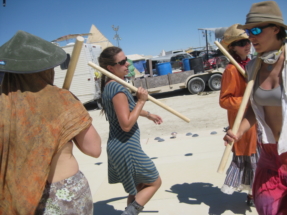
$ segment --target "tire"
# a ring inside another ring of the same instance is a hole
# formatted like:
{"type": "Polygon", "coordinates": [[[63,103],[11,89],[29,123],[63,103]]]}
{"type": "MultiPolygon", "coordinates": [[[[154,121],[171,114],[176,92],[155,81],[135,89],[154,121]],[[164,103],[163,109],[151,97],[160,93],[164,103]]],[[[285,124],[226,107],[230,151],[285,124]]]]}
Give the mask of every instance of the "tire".
{"type": "Polygon", "coordinates": [[[203,81],[204,80],[198,77],[194,77],[196,78],[193,78],[189,81],[187,86],[188,90],[191,94],[196,94],[200,92],[204,91],[205,87],[205,82],[203,81]]]}
{"type": "Polygon", "coordinates": [[[217,91],[221,89],[221,81],[222,75],[218,74],[215,74],[213,75],[209,78],[208,83],[209,88],[213,91],[217,91]]]}

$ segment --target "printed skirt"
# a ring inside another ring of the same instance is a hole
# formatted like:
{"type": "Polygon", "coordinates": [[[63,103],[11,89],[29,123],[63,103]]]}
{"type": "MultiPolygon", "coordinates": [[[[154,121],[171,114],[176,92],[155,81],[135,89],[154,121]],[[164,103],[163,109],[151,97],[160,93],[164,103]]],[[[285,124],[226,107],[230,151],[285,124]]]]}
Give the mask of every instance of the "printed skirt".
{"type": "Polygon", "coordinates": [[[78,214],[93,215],[93,204],[92,197],[88,182],[83,173],[79,171],[79,172],[72,176],[68,178],[58,182],[52,183],[51,184],[47,183],[41,199],[35,213],[37,215],[80,215],[78,214]]]}
{"type": "Polygon", "coordinates": [[[231,195],[234,191],[238,191],[247,190],[251,193],[255,174],[256,170],[257,163],[259,159],[260,155],[260,148],[261,147],[257,146],[256,153],[251,155],[252,156],[237,156],[233,153],[233,158],[231,163],[227,171],[225,180],[224,184],[221,189],[222,192],[231,195]]]}

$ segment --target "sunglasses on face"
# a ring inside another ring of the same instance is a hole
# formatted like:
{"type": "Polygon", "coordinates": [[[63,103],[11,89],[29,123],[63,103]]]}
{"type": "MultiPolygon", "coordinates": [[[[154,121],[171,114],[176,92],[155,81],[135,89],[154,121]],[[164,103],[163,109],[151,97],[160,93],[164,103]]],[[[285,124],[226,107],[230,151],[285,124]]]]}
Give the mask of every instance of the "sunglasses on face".
{"type": "Polygon", "coordinates": [[[249,29],[245,29],[246,34],[249,36],[250,36],[250,34],[254,35],[255,36],[261,34],[264,28],[275,26],[274,24],[268,24],[268,25],[260,27],[256,27],[249,29]]]}
{"type": "Polygon", "coordinates": [[[125,59],[115,63],[111,66],[113,66],[117,64],[121,65],[121,66],[125,65],[127,61],[127,56],[125,59]]]}
{"type": "Polygon", "coordinates": [[[238,46],[243,47],[247,45],[248,44],[250,44],[250,41],[247,39],[241,39],[243,40],[236,41],[231,43],[230,46],[238,46]]]}

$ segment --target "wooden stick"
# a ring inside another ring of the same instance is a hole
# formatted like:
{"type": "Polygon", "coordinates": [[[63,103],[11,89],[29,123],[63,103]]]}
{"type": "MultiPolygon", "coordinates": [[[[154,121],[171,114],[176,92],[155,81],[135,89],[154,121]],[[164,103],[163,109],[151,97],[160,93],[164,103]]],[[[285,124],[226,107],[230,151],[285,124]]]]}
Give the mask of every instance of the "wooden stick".
{"type": "Polygon", "coordinates": [[[84,40],[84,38],[80,36],[79,35],[76,39],[76,42],[74,46],[71,58],[67,71],[66,76],[63,85],[63,87],[61,88],[69,90],[71,85],[72,79],[74,75],[75,70],[79,57],[82,47],[84,40]]]}
{"type": "MultiPolygon", "coordinates": [[[[89,62],[88,65],[99,71],[108,77],[116,81],[135,92],[137,92],[138,89],[130,84],[129,84],[120,78],[114,75],[106,70],[95,64],[91,62],[89,62]]],[[[149,100],[163,108],[175,115],[187,122],[190,122],[190,119],[184,116],[171,108],[164,104],[152,97],[153,96],[148,95],[148,100],[149,100]]]]}
{"type": "MultiPolygon", "coordinates": [[[[255,70],[252,77],[248,83],[245,90],[236,118],[233,126],[232,131],[235,134],[237,134],[240,125],[248,103],[249,98],[253,88],[257,73],[261,64],[261,59],[257,57],[255,68],[255,70]]],[[[231,151],[233,146],[234,142],[227,144],[219,166],[217,172],[222,174],[225,168],[231,151]]]]}
{"type": "Polygon", "coordinates": [[[229,53],[218,41],[213,42],[215,43],[215,44],[220,50],[230,61],[237,69],[241,74],[242,75],[244,76],[242,77],[246,77],[246,73],[243,68],[239,65],[229,53]]]}

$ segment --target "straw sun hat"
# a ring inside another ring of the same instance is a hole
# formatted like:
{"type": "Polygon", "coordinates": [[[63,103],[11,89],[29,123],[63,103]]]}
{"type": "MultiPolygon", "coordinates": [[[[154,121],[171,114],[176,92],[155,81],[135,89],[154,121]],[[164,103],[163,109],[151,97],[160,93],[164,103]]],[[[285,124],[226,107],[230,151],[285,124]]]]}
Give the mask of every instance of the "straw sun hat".
{"type": "Polygon", "coordinates": [[[232,42],[244,39],[248,39],[248,37],[245,31],[237,28],[238,24],[234,24],[228,28],[227,29],[224,34],[223,38],[221,42],[221,44],[227,51],[228,49],[228,47],[232,42]]]}
{"type": "Polygon", "coordinates": [[[22,31],[18,31],[11,39],[0,47],[0,72],[20,73],[20,74],[40,72],[54,67],[59,65],[64,62],[67,56],[63,49],[47,41],[29,33],[22,31]]]}
{"type": "Polygon", "coordinates": [[[263,1],[265,2],[253,3],[249,12],[246,17],[246,21],[245,25],[238,25],[239,30],[240,29],[250,29],[260,24],[274,24],[282,27],[286,29],[287,29],[287,27],[284,23],[283,17],[281,11],[279,7],[275,1],[263,1]]]}

